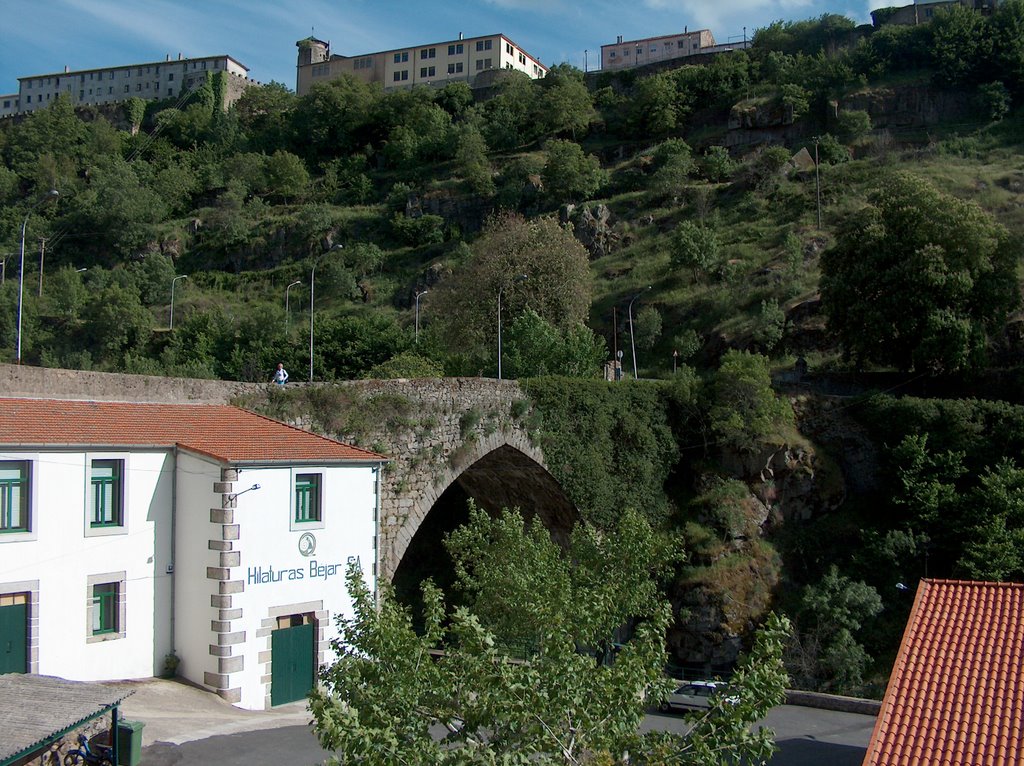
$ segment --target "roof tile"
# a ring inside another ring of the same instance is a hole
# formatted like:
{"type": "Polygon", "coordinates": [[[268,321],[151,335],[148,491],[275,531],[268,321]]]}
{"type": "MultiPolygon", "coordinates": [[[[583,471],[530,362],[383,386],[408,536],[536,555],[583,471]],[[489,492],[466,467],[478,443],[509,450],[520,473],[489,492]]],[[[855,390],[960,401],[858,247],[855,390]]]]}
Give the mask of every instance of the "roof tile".
{"type": "Polygon", "coordinates": [[[923,580],[920,584],[863,766],[911,766],[915,764],[974,764],[988,766],[1017,766],[1024,756],[1024,733],[1020,722],[1024,712],[1024,584],[956,581],[923,580]]]}
{"type": "Polygon", "coordinates": [[[243,409],[226,405],[98,402],[14,398],[0,398],[0,446],[46,446],[179,447],[206,455],[224,463],[379,461],[384,459],[380,455],[302,430],[243,409]]]}

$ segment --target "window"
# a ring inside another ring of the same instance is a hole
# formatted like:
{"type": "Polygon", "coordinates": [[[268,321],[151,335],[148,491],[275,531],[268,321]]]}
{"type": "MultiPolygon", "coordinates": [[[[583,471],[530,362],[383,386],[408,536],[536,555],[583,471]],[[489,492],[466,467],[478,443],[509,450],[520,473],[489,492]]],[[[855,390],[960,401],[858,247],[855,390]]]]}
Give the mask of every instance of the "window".
{"type": "Polygon", "coordinates": [[[449,45],[448,48],[448,55],[460,55],[464,53],[464,46],[461,42],[457,44],[449,45]]]}
{"type": "Polygon", "coordinates": [[[119,583],[106,583],[93,586],[92,607],[92,634],[97,635],[118,632],[118,599],[119,583]]]}
{"type": "Polygon", "coordinates": [[[28,461],[1,461],[0,466],[0,533],[17,532],[26,532],[30,530],[29,517],[29,482],[30,470],[28,461]]]}
{"type": "Polygon", "coordinates": [[[79,95],[79,99],[84,99],[84,90],[80,90],[79,95]]]}
{"type": "Polygon", "coordinates": [[[431,59],[436,58],[436,48],[430,48],[428,49],[421,49],[420,54],[421,60],[431,59]]]}
{"type": "Polygon", "coordinates": [[[463,72],[463,65],[462,61],[457,63],[448,65],[448,74],[454,74],[463,72]]]}
{"type": "Polygon", "coordinates": [[[10,100],[5,100],[3,103],[3,107],[6,108],[10,108],[11,104],[10,100]]]}
{"type": "Polygon", "coordinates": [[[295,514],[294,519],[296,523],[318,522],[322,521],[321,506],[321,494],[320,490],[321,474],[296,474],[295,481],[295,514]]]}
{"type": "Polygon", "coordinates": [[[130,91],[130,86],[126,84],[125,86],[124,84],[124,92],[127,93],[130,91]]]}
{"type": "Polygon", "coordinates": [[[400,71],[395,71],[393,74],[393,80],[396,82],[408,80],[408,70],[402,70],[400,71]]]}
{"type": "Polygon", "coordinates": [[[628,49],[623,49],[622,54],[624,57],[628,57],[630,54],[630,49],[626,48],[628,49]]]}
{"type": "Polygon", "coordinates": [[[520,64],[525,66],[526,64],[526,58],[525,54],[521,53],[518,54],[518,59],[520,64]]]}
{"type": "Polygon", "coordinates": [[[123,460],[96,459],[91,461],[90,492],[90,525],[94,527],[105,526],[121,526],[123,522],[123,460]]]}
{"type": "Polygon", "coordinates": [[[28,95],[26,99],[27,104],[28,103],[32,103],[32,96],[30,95],[28,95]]]}
{"type": "Polygon", "coordinates": [[[420,72],[420,79],[425,78],[434,77],[436,74],[436,68],[433,66],[429,67],[421,67],[420,72]]]}
{"type": "Polygon", "coordinates": [[[394,63],[402,63],[408,61],[408,52],[407,51],[403,52],[394,54],[394,63]]]}
{"type": "Polygon", "coordinates": [[[506,53],[509,55],[513,55],[514,50],[512,45],[508,43],[506,43],[506,53]]]}
{"type": "Polygon", "coordinates": [[[477,41],[476,46],[477,51],[492,50],[492,40],[483,40],[481,41],[477,41]]]}
{"type": "Polygon", "coordinates": [[[170,73],[168,76],[168,80],[169,82],[174,80],[174,73],[170,73]]]}
{"type": "Polygon", "coordinates": [[[126,621],[126,572],[116,572],[104,574],[89,575],[87,579],[87,642],[92,643],[125,637],[126,621]]]}
{"type": "Polygon", "coordinates": [[[610,58],[612,59],[616,58],[616,53],[613,51],[611,51],[609,55],[610,58]]]}

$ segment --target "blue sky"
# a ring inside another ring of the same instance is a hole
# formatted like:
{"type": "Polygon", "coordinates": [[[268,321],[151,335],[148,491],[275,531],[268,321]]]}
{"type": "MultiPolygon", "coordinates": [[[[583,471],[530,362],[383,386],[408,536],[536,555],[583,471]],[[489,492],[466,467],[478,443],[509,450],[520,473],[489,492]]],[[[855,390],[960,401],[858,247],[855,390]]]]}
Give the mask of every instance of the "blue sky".
{"type": "Polygon", "coordinates": [[[899,0],[517,0],[424,1],[418,0],[57,0],[2,0],[3,25],[0,29],[0,94],[17,91],[17,77],[71,70],[163,60],[167,57],[229,54],[250,68],[250,77],[265,83],[273,79],[295,88],[296,41],[311,34],[332,42],[332,52],[350,55],[453,39],[462,31],[467,37],[502,32],[548,65],[567,61],[583,69],[585,54],[591,69],[598,67],[600,46],[614,41],[619,34],[628,39],[674,33],[684,29],[710,28],[719,42],[737,40],[774,20],[804,20],[827,12],[842,13],[865,23],[871,8],[905,4],[899,0]]]}

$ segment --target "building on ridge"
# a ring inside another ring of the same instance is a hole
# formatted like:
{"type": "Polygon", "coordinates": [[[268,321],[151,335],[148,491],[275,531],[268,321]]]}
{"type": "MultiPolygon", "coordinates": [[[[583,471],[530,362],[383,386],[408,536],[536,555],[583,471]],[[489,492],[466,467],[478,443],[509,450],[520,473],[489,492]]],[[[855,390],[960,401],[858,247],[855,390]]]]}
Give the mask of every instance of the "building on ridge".
{"type": "Polygon", "coordinates": [[[710,30],[703,29],[692,32],[685,28],[682,34],[665,35],[625,41],[620,34],[614,44],[601,45],[601,69],[605,71],[614,71],[634,68],[655,63],[674,60],[702,54],[739,50],[749,47],[749,42],[717,44],[710,30]]]}
{"type": "Polygon", "coordinates": [[[296,93],[300,96],[306,95],[312,86],[349,74],[365,82],[379,84],[387,90],[423,85],[440,87],[452,82],[466,82],[473,88],[492,85],[496,73],[508,70],[519,71],[534,79],[544,78],[548,70],[541,62],[503,34],[466,38],[460,34],[458,39],[351,56],[331,54],[330,42],[311,37],[298,41],[296,93]]]}
{"type": "Polygon", "coordinates": [[[222,108],[226,108],[238,98],[245,88],[256,83],[248,78],[249,69],[229,55],[192,58],[183,58],[180,53],[175,61],[169,55],[162,61],[73,71],[66,67],[63,72],[19,77],[19,93],[0,96],[0,117],[46,108],[60,95],[67,95],[75,105],[99,105],[116,103],[135,97],[147,100],[174,99],[201,86],[209,73],[224,72],[228,77],[222,108]]]}
{"type": "Polygon", "coordinates": [[[873,27],[878,28],[886,24],[905,25],[917,25],[931,22],[934,18],[936,13],[958,5],[978,12],[986,16],[996,9],[999,0],[916,0],[912,4],[904,6],[879,8],[871,12],[873,27]]]}

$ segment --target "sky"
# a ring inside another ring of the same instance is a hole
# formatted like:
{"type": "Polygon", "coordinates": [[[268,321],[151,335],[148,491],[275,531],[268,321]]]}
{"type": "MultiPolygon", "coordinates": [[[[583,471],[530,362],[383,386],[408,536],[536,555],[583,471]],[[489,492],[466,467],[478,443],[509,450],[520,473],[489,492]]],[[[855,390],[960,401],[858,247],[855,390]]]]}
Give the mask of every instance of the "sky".
{"type": "Polygon", "coordinates": [[[330,42],[332,54],[353,55],[456,39],[461,31],[467,37],[503,33],[546,65],[568,62],[580,68],[599,69],[601,44],[614,43],[619,34],[628,40],[708,27],[718,43],[737,41],[776,20],[800,20],[837,12],[865,24],[872,8],[906,4],[912,0],[629,0],[404,0],[60,0],[0,0],[0,94],[16,93],[19,77],[85,69],[160,61],[166,58],[230,55],[250,69],[250,78],[262,82],[277,81],[295,89],[296,41],[311,35],[330,42]]]}

